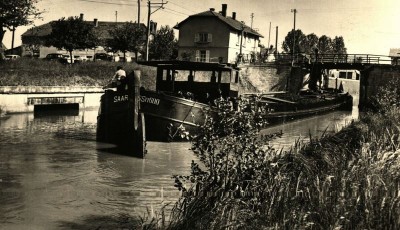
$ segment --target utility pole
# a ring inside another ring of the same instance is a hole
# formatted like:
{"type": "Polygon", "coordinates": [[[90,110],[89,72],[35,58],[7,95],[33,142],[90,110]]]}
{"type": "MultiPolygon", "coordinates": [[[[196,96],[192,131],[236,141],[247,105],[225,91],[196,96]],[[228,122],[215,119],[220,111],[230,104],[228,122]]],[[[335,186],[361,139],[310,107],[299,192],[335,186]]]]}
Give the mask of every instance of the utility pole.
{"type": "Polygon", "coordinates": [[[140,24],[140,1],[142,0],[138,0],[138,18],[137,23],[140,24]]]}
{"type": "Polygon", "coordinates": [[[13,55],[14,53],[14,47],[15,33],[15,29],[16,31],[15,26],[13,26],[12,31],[12,44],[11,47],[13,55]]]}
{"type": "Polygon", "coordinates": [[[149,51],[149,46],[150,28],[150,18],[151,14],[152,14],[161,9],[163,9],[163,6],[168,3],[168,1],[164,3],[163,0],[162,1],[161,3],[152,3],[150,2],[152,1],[148,0],[148,13],[147,24],[146,47],[146,59],[144,60],[148,61],[149,51]],[[154,5],[158,8],[156,10],[152,11],[151,10],[152,5],[154,5]]]}
{"type": "Polygon", "coordinates": [[[118,11],[115,11],[115,18],[117,24],[118,21],[118,11]]]}
{"type": "Polygon", "coordinates": [[[292,63],[294,63],[295,51],[295,44],[296,36],[295,38],[296,24],[296,16],[297,10],[295,9],[293,9],[290,11],[294,13],[294,19],[293,34],[293,43],[292,58],[292,63]]]}
{"type": "Polygon", "coordinates": [[[279,53],[278,52],[277,48],[278,40],[278,26],[276,26],[276,33],[275,48],[275,54],[279,53]]]}
{"type": "Polygon", "coordinates": [[[241,27],[241,32],[240,43],[239,58],[238,63],[241,63],[243,54],[242,55],[242,50],[243,36],[244,30],[245,26],[244,28],[244,23],[242,20],[241,24],[242,22],[241,27]]]}
{"type": "Polygon", "coordinates": [[[251,13],[251,27],[250,27],[252,30],[253,26],[254,13],[251,13]]]}
{"type": "Polygon", "coordinates": [[[268,48],[267,46],[268,50],[270,46],[270,41],[271,27],[271,23],[270,21],[269,27],[269,31],[268,44],[268,48]]]}

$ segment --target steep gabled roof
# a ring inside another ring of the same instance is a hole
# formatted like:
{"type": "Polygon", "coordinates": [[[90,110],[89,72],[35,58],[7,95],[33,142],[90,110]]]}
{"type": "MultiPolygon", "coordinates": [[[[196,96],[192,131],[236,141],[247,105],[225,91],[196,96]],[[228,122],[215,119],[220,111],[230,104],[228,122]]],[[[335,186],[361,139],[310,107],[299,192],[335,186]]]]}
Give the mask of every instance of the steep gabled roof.
{"type": "Polygon", "coordinates": [[[197,17],[214,17],[220,20],[226,24],[232,29],[237,31],[241,31],[243,28],[244,33],[246,33],[254,35],[260,37],[264,37],[256,31],[249,27],[245,25],[245,24],[230,17],[225,17],[219,13],[209,10],[210,11],[206,11],[196,14],[190,16],[183,21],[179,23],[173,28],[178,29],[182,26],[182,25],[192,18],[197,17]]]}
{"type": "Polygon", "coordinates": [[[400,48],[390,48],[389,57],[400,57],[400,48]]]}

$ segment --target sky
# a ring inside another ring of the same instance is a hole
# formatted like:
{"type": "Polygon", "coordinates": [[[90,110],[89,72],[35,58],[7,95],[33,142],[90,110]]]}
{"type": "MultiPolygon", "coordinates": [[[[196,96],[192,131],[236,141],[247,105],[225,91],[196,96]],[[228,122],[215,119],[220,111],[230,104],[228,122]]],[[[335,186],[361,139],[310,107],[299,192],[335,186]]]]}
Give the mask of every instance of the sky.
{"type": "MultiPolygon", "coordinates": [[[[255,29],[264,36],[260,42],[266,46],[275,45],[276,35],[276,27],[278,27],[278,50],[281,51],[281,44],[288,32],[293,29],[295,15],[296,19],[295,27],[302,30],[305,35],[313,33],[319,36],[326,35],[332,38],[339,36],[343,37],[349,54],[365,54],[388,55],[390,48],[400,48],[400,0],[394,0],[269,0],[164,0],[164,8],[151,14],[151,20],[158,22],[158,27],[167,25],[171,27],[182,21],[191,15],[215,8],[216,12],[221,11],[222,4],[227,4],[227,15],[231,16],[234,11],[237,15],[237,20],[245,22],[248,27],[252,24],[255,29]],[[297,13],[293,14],[292,9],[296,9],[297,13]],[[253,13],[253,23],[251,18],[253,13]]],[[[84,13],[84,20],[90,21],[96,18],[100,21],[117,21],[121,22],[132,21],[137,21],[138,15],[138,1],[140,1],[140,23],[147,23],[147,17],[148,9],[146,0],[40,0],[36,7],[44,12],[41,20],[36,20],[34,25],[38,26],[63,17],[77,16],[84,13]]],[[[16,28],[14,47],[21,44],[21,35],[33,25],[16,28]]],[[[11,48],[12,33],[8,31],[3,41],[7,48],[11,48]]],[[[151,2],[154,7],[163,0],[152,0],[151,2]]],[[[152,8],[153,12],[158,8],[152,8]]]]}

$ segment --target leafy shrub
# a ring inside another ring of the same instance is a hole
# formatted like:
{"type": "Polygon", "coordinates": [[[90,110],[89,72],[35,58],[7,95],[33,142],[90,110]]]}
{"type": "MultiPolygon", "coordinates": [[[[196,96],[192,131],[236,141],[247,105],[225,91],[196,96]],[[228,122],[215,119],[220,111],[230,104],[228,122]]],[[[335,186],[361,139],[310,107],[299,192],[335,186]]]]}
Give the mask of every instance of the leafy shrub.
{"type": "Polygon", "coordinates": [[[190,175],[174,175],[175,186],[184,193],[172,212],[169,228],[174,229],[387,229],[400,229],[400,196],[399,191],[400,179],[399,135],[400,111],[392,111],[389,122],[387,113],[372,114],[332,136],[324,136],[319,139],[310,139],[308,144],[296,143],[290,151],[279,151],[270,147],[269,142],[281,135],[277,133],[260,137],[257,130],[263,126],[256,113],[231,112],[228,104],[223,104],[215,119],[209,119],[203,127],[203,132],[193,140],[193,150],[200,159],[200,164],[192,162],[190,175]],[[377,120],[381,121],[371,126],[377,120]]]}

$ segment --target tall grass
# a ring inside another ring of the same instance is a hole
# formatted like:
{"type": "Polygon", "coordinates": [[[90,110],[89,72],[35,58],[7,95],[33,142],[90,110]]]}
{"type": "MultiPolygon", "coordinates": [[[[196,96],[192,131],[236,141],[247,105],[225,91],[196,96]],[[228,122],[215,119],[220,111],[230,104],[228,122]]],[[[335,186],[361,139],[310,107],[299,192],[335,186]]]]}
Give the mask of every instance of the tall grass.
{"type": "Polygon", "coordinates": [[[55,61],[47,61],[40,59],[21,58],[15,61],[8,61],[0,62],[0,86],[16,86],[20,85],[25,86],[95,86],[100,87],[106,85],[114,74],[117,66],[121,65],[127,73],[129,73],[136,69],[140,69],[142,72],[142,83],[146,88],[155,89],[155,78],[156,72],[154,68],[137,65],[136,63],[119,63],[103,61],[79,63],[71,65],[65,64],[55,61]]]}
{"type": "Polygon", "coordinates": [[[380,109],[378,113],[367,113],[358,123],[353,123],[333,136],[324,136],[318,139],[310,139],[308,144],[296,143],[290,151],[278,151],[271,148],[267,143],[275,138],[279,138],[279,133],[259,138],[256,127],[261,127],[257,116],[237,112],[232,116],[227,112],[218,113],[218,124],[210,120],[204,127],[204,133],[198,136],[193,145],[193,150],[203,164],[203,168],[192,162],[190,175],[174,175],[176,187],[184,192],[173,210],[169,224],[158,228],[181,229],[400,229],[400,106],[392,101],[377,100],[380,109]]]}

